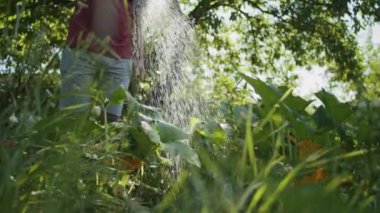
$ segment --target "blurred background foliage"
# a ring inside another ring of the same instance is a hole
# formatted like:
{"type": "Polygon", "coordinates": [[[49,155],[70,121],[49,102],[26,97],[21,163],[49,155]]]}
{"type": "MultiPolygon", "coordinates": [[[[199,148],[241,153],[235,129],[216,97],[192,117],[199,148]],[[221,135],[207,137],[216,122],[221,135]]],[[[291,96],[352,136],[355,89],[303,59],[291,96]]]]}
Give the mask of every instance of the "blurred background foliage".
{"type": "MultiPolygon", "coordinates": [[[[193,70],[197,77],[195,83],[203,90],[212,111],[208,119],[203,121],[194,118],[187,132],[164,122],[153,108],[146,109],[132,98],[122,122],[104,126],[96,120],[96,109],[76,118],[57,111],[59,76],[57,72],[60,51],[65,45],[66,26],[75,1],[63,0],[6,0],[0,2],[0,137],[0,212],[56,211],[103,212],[116,211],[203,212],[377,212],[380,199],[379,182],[380,172],[379,161],[380,115],[379,92],[379,48],[368,42],[366,47],[359,48],[356,38],[357,32],[379,21],[380,3],[374,0],[330,0],[308,1],[284,0],[269,1],[255,0],[198,0],[177,2],[192,21],[199,39],[198,58],[194,59],[193,70]],[[321,105],[311,104],[312,101],[293,95],[295,78],[292,72],[299,67],[310,67],[314,65],[325,66],[338,82],[347,83],[356,96],[351,102],[341,103],[335,95],[323,90],[314,95],[321,105]],[[256,76],[269,76],[268,81],[259,80],[256,76]]],[[[103,104],[103,95],[93,92],[94,105],[103,104]]],[[[115,95],[117,102],[125,98],[123,91],[115,95]]]]}

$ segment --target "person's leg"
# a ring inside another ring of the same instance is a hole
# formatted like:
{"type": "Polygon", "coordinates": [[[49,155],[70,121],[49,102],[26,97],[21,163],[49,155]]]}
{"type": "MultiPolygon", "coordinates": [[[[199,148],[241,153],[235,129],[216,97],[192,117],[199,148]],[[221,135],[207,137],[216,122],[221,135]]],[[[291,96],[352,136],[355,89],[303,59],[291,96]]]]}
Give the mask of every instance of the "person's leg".
{"type": "Polygon", "coordinates": [[[70,108],[74,108],[76,112],[80,112],[88,108],[90,101],[90,95],[88,91],[90,87],[93,82],[94,76],[96,72],[97,67],[94,60],[89,53],[84,51],[74,50],[67,48],[63,52],[60,66],[61,76],[61,96],[59,104],[60,109],[70,108]]]}
{"type": "MultiPolygon", "coordinates": [[[[117,90],[121,88],[128,89],[132,74],[132,61],[127,59],[115,59],[107,57],[103,57],[102,61],[107,67],[106,72],[105,70],[104,77],[101,83],[103,91],[108,99],[112,99],[112,94],[117,90]]],[[[107,106],[107,120],[110,122],[118,121],[121,115],[123,107],[122,103],[118,104],[111,104],[107,106]]]]}

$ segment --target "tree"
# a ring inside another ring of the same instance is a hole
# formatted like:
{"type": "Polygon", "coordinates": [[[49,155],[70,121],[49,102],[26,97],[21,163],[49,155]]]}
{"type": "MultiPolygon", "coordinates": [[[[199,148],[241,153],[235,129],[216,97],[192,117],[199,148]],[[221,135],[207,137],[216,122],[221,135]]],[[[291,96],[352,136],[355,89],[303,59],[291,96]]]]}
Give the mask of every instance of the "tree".
{"type": "Polygon", "coordinates": [[[244,37],[243,41],[247,44],[243,51],[250,55],[252,64],[259,64],[255,59],[260,58],[261,51],[257,51],[262,43],[271,47],[274,60],[280,57],[281,47],[291,51],[297,65],[305,65],[311,60],[321,63],[332,62],[335,64],[335,71],[347,79],[356,79],[360,70],[360,60],[357,56],[357,47],[354,35],[357,31],[372,21],[380,19],[380,3],[377,1],[360,1],[356,0],[344,1],[334,0],[312,1],[300,1],[290,0],[274,1],[252,0],[234,1],[204,0],[199,2],[189,15],[197,25],[200,25],[202,29],[210,34],[217,35],[218,31],[224,20],[217,15],[216,10],[223,8],[230,14],[229,20],[237,22],[241,20],[244,24],[240,30],[244,37]],[[276,36],[276,40],[268,39],[276,36]]]}
{"type": "Polygon", "coordinates": [[[364,60],[365,68],[363,79],[363,92],[362,90],[364,96],[370,100],[375,100],[379,98],[380,96],[380,83],[378,80],[380,76],[380,60],[379,62],[380,54],[380,48],[379,46],[375,46],[372,42],[372,38],[371,35],[368,39],[367,44],[363,51],[367,52],[366,56],[364,60]]]}
{"type": "MultiPolygon", "coordinates": [[[[329,64],[331,69],[342,79],[357,81],[362,70],[360,57],[355,39],[355,33],[367,25],[380,19],[380,3],[375,0],[362,1],[358,0],[328,0],[308,1],[286,0],[267,1],[261,0],[200,0],[193,4],[188,0],[180,0],[182,6],[192,8],[188,14],[202,36],[204,44],[212,43],[218,49],[225,49],[230,58],[225,67],[226,71],[233,69],[235,65],[239,64],[240,56],[229,52],[233,47],[222,35],[223,27],[227,23],[234,24],[236,31],[243,36],[239,41],[239,52],[243,53],[253,67],[258,70],[267,70],[284,55],[290,55],[296,65],[307,65],[312,63],[329,64]],[[206,34],[209,38],[206,43],[206,34]],[[219,11],[223,11],[223,17],[219,11]]],[[[47,40],[52,47],[63,47],[66,31],[65,29],[74,0],[43,0],[39,1],[31,0],[8,0],[0,3],[0,8],[3,12],[0,16],[0,29],[2,33],[0,40],[1,49],[0,53],[1,59],[12,55],[16,60],[20,50],[25,52],[27,40],[41,30],[45,33],[47,40]]]]}

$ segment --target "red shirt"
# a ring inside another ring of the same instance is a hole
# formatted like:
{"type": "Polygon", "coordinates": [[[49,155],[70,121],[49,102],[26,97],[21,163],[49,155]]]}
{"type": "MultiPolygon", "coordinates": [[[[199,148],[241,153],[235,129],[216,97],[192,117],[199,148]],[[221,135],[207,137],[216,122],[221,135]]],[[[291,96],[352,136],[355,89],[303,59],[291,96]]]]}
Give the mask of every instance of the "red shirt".
{"type": "MultiPolygon", "coordinates": [[[[104,46],[101,46],[97,40],[102,40],[98,38],[94,39],[94,34],[92,30],[92,21],[94,13],[95,4],[95,0],[87,0],[83,3],[79,3],[76,5],[74,14],[71,19],[69,25],[69,29],[67,41],[68,45],[72,48],[85,47],[91,52],[100,53],[105,51],[104,46]]],[[[116,36],[113,36],[111,40],[107,45],[118,55],[114,57],[118,57],[126,59],[132,58],[132,49],[133,45],[132,34],[132,27],[127,27],[127,25],[132,23],[127,23],[127,15],[126,6],[123,0],[117,0],[120,1],[119,8],[117,8],[119,20],[118,21],[118,32],[116,36]]],[[[131,20],[133,13],[133,7],[130,2],[128,5],[128,11],[131,15],[128,19],[131,20]]],[[[110,53],[108,52],[105,54],[110,55],[110,53]]]]}

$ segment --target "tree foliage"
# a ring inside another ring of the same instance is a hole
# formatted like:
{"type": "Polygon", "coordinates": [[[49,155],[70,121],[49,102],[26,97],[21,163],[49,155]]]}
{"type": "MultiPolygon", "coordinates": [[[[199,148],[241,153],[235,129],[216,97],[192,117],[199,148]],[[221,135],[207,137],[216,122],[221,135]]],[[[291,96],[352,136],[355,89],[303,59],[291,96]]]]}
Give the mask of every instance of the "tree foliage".
{"type": "MultiPolygon", "coordinates": [[[[376,1],[359,1],[355,0],[349,1],[330,0],[310,1],[297,1],[293,0],[271,1],[254,0],[244,1],[215,1],[205,0],[199,2],[189,14],[196,24],[209,34],[218,36],[220,28],[227,22],[232,22],[240,24],[234,30],[242,34],[241,43],[241,50],[249,57],[251,64],[261,67],[274,62],[284,55],[284,51],[290,51],[296,65],[306,65],[312,63],[326,64],[327,61],[340,76],[351,80],[357,78],[361,69],[360,64],[361,60],[357,53],[357,47],[354,34],[368,24],[375,20],[379,20],[379,12],[380,3],[376,1]],[[222,10],[230,15],[223,18],[214,11],[222,10]],[[265,58],[261,55],[269,55],[265,58]]],[[[218,48],[226,48],[223,40],[218,48]]]]}
{"type": "MultiPolygon", "coordinates": [[[[375,0],[362,1],[358,0],[350,0],[346,1],[336,0],[303,1],[289,0],[266,1],[262,0],[201,0],[195,1],[181,0],[182,7],[190,8],[188,15],[198,27],[199,33],[208,36],[207,45],[211,42],[218,49],[227,49],[230,64],[224,70],[235,69],[242,57],[246,58],[250,65],[258,70],[268,69],[284,55],[291,55],[296,65],[307,65],[311,63],[325,64],[329,62],[331,68],[338,73],[340,77],[352,80],[358,78],[361,70],[361,59],[358,55],[354,33],[368,24],[380,19],[380,3],[375,0]],[[223,29],[226,25],[242,35],[239,41],[239,52],[245,55],[234,55],[229,41],[223,38],[223,29]]],[[[2,33],[0,41],[1,46],[0,55],[3,59],[10,55],[17,58],[17,51],[25,51],[27,47],[26,41],[38,32],[42,32],[52,47],[59,47],[64,45],[67,23],[75,0],[5,0],[0,3],[0,8],[2,12],[0,16],[0,29],[2,33]]]]}

